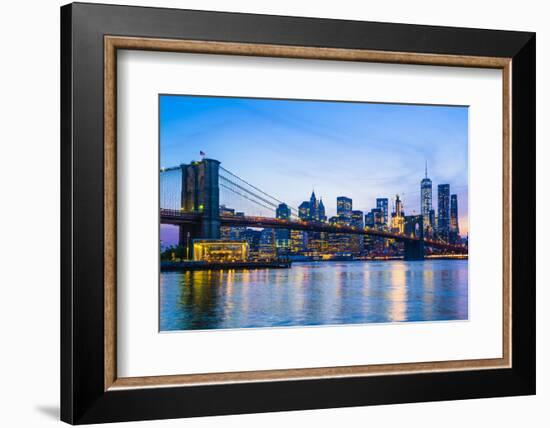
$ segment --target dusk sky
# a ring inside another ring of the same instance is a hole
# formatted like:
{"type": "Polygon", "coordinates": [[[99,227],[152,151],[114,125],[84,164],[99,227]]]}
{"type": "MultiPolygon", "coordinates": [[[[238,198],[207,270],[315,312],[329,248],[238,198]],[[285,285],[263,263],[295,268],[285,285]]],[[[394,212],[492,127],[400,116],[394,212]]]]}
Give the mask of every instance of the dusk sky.
{"type": "Polygon", "coordinates": [[[406,215],[420,212],[420,182],[424,175],[424,165],[428,161],[428,175],[433,183],[433,205],[437,213],[437,184],[450,183],[451,192],[458,195],[460,234],[467,235],[468,187],[468,108],[460,107],[312,101],[182,96],[162,95],[160,99],[160,167],[169,167],[200,159],[199,150],[205,152],[207,157],[219,160],[222,166],[270,194],[294,207],[310,197],[312,190],[323,199],[328,217],[336,215],[336,196],[347,196],[353,198],[353,209],[368,211],[375,206],[377,196],[390,198],[390,212],[396,193],[403,199],[406,215]]]}

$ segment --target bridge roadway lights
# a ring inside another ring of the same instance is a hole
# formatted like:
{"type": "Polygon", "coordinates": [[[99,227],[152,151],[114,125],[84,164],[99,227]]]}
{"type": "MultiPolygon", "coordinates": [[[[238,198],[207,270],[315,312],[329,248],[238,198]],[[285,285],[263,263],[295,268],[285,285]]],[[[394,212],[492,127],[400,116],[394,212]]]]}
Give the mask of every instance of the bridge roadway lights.
{"type": "Polygon", "coordinates": [[[404,246],[404,259],[408,261],[424,260],[424,243],[423,239],[418,241],[405,241],[404,246]]]}

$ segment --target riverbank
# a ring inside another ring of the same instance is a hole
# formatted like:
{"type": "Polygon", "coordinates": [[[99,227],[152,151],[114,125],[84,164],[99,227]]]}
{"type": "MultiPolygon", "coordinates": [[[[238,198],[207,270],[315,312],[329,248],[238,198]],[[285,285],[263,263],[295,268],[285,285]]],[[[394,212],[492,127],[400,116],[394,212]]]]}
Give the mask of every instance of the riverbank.
{"type": "Polygon", "coordinates": [[[263,269],[267,268],[282,269],[286,269],[291,267],[291,261],[282,261],[278,260],[276,261],[258,261],[236,262],[219,262],[189,261],[180,262],[162,261],[160,267],[162,271],[185,271],[208,270],[246,269],[263,269]]]}
{"type": "MultiPolygon", "coordinates": [[[[328,257],[306,256],[291,256],[290,259],[294,262],[354,262],[377,261],[403,261],[405,260],[404,256],[376,256],[368,257],[370,256],[358,257],[344,256],[328,257]]],[[[425,256],[425,260],[468,260],[468,254],[442,254],[440,255],[429,255],[425,256]]]]}
{"type": "MultiPolygon", "coordinates": [[[[329,258],[319,258],[311,256],[301,256],[298,258],[293,258],[289,260],[263,261],[229,262],[222,262],[186,261],[180,262],[166,261],[162,261],[160,266],[161,272],[172,271],[190,271],[213,270],[242,269],[286,269],[291,268],[292,263],[305,263],[312,262],[316,263],[337,262],[373,262],[396,261],[405,261],[404,256],[384,256],[356,258],[339,257],[329,258]]],[[[461,255],[451,254],[449,255],[427,255],[424,260],[467,260],[469,255],[461,255]]]]}

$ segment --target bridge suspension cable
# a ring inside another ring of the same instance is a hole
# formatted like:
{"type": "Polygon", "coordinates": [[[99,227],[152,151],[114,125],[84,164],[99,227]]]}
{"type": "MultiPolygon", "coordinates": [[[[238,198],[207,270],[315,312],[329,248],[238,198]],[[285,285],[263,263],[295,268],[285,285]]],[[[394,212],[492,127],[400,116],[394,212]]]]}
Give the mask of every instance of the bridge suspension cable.
{"type": "MultiPolygon", "coordinates": [[[[261,208],[266,209],[272,213],[277,210],[278,206],[284,202],[248,182],[229,170],[220,166],[219,169],[219,187],[237,196],[243,198],[261,208]]],[[[167,209],[177,210],[181,209],[182,173],[181,167],[176,166],[169,168],[162,168],[160,172],[160,208],[167,209]]],[[[292,218],[298,218],[298,209],[287,204],[292,218]]],[[[242,206],[236,208],[242,211],[242,206]]]]}
{"type": "Polygon", "coordinates": [[[264,204],[256,200],[249,196],[248,196],[244,193],[238,192],[238,191],[227,186],[221,182],[219,183],[220,187],[221,187],[234,193],[254,203],[259,206],[268,210],[271,211],[275,208],[274,207],[270,205],[264,204]]]}
{"type": "MultiPolygon", "coordinates": [[[[260,196],[255,194],[249,190],[229,179],[220,175],[220,186],[222,186],[228,189],[228,190],[235,191],[228,186],[223,184],[225,182],[232,186],[233,186],[242,191],[247,193],[253,197],[258,199],[260,201],[268,205],[272,208],[277,208],[278,204],[276,204],[260,196]]],[[[244,196],[243,194],[239,193],[238,192],[239,195],[244,196]]],[[[236,190],[235,193],[237,193],[236,190]]]]}
{"type": "MultiPolygon", "coordinates": [[[[283,204],[284,202],[262,190],[248,182],[232,172],[220,166],[220,172],[226,173],[228,175],[232,178],[227,177],[222,174],[218,177],[234,185],[240,189],[252,195],[256,198],[276,208],[277,208],[279,204],[283,204]],[[248,186],[251,189],[247,189],[248,186]]],[[[296,208],[286,204],[290,209],[292,214],[296,216],[298,215],[298,211],[296,208]]]]}
{"type": "Polygon", "coordinates": [[[182,179],[181,168],[173,168],[169,169],[166,169],[161,172],[159,181],[160,193],[159,197],[160,199],[160,207],[164,209],[179,210],[181,207],[181,181],[182,179]]]}

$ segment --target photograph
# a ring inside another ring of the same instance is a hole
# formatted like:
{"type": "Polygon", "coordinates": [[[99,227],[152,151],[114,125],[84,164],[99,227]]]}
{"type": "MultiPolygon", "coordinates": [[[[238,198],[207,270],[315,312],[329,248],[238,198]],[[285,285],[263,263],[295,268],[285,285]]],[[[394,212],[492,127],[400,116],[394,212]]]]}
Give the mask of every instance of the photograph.
{"type": "Polygon", "coordinates": [[[273,99],[172,94],[159,94],[159,195],[160,331],[295,327],[381,323],[452,321],[468,321],[468,106],[429,105],[289,99],[273,99]]]}
{"type": "Polygon", "coordinates": [[[375,425],[439,426],[452,411],[457,426],[475,425],[483,414],[504,428],[521,426],[526,416],[543,420],[545,396],[537,385],[550,379],[539,357],[541,312],[536,310],[539,288],[537,246],[545,247],[545,186],[536,186],[538,173],[549,171],[537,145],[540,92],[540,51],[548,36],[541,7],[469,7],[446,11],[431,0],[426,4],[353,3],[355,7],[305,2],[271,5],[192,2],[73,3],[52,5],[39,1],[20,7],[23,19],[8,19],[8,53],[17,52],[5,82],[13,119],[6,121],[8,147],[6,182],[8,256],[6,287],[6,333],[21,352],[7,352],[8,389],[23,398],[8,405],[7,426],[52,426],[60,421],[75,425],[119,422],[181,425],[181,421],[232,426],[350,426],[366,420],[375,425]],[[51,249],[34,257],[28,243],[47,243],[51,249]],[[38,348],[45,358],[27,364],[38,348]],[[27,387],[20,374],[39,380],[27,387]],[[22,340],[21,332],[34,332],[33,340],[22,340]]]}

